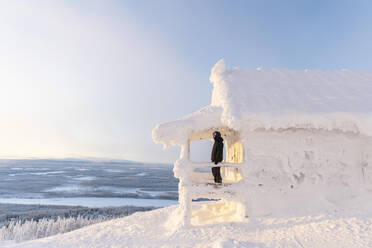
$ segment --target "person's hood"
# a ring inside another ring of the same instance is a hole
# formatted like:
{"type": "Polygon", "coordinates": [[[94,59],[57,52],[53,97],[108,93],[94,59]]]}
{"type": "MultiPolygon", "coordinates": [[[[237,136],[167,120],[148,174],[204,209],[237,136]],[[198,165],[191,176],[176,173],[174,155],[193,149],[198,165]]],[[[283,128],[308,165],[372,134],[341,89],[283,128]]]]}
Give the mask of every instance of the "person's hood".
{"type": "Polygon", "coordinates": [[[217,132],[214,138],[215,141],[218,142],[223,142],[223,138],[222,138],[220,133],[218,132],[217,132]]]}

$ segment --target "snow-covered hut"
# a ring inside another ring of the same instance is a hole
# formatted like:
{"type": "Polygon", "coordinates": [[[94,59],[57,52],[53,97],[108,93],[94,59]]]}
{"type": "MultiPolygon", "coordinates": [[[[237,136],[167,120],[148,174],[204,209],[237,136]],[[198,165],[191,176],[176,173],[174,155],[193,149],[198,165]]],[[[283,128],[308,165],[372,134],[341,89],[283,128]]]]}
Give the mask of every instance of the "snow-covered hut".
{"type": "Polygon", "coordinates": [[[213,88],[211,105],[178,120],[158,125],[153,130],[153,140],[166,146],[175,144],[181,147],[180,159],[174,163],[174,174],[179,180],[179,209],[184,225],[189,225],[192,218],[203,218],[193,212],[193,199],[204,198],[221,200],[218,207],[205,210],[216,213],[217,208],[232,211],[228,220],[242,220],[247,216],[253,215],[294,204],[300,207],[300,202],[307,202],[301,197],[307,194],[320,193],[322,197],[317,196],[320,202],[336,204],[338,197],[353,196],[372,188],[372,72],[365,72],[345,70],[331,71],[307,70],[298,71],[271,69],[273,70],[228,68],[224,60],[219,60],[212,70],[210,78],[213,88]],[[195,169],[213,167],[213,163],[196,163],[189,160],[190,142],[212,138],[212,132],[219,129],[225,139],[226,159],[221,165],[221,169],[224,185],[218,188],[208,184],[205,174],[199,172],[195,169]],[[276,201],[275,205],[269,204],[272,198],[283,200],[276,201]]]}

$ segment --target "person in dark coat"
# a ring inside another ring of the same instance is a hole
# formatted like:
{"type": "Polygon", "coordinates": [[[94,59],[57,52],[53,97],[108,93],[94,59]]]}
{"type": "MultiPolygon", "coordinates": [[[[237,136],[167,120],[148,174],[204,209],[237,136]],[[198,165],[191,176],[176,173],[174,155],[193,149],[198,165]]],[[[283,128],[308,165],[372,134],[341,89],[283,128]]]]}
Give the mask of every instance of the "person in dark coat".
{"type": "MultiPolygon", "coordinates": [[[[216,130],[213,134],[213,137],[215,141],[213,147],[211,155],[211,161],[215,163],[216,165],[223,160],[223,138],[221,137],[221,133],[217,131],[216,130]]],[[[222,178],[220,172],[220,167],[212,167],[212,173],[214,177],[214,182],[217,183],[222,183],[222,178]]]]}

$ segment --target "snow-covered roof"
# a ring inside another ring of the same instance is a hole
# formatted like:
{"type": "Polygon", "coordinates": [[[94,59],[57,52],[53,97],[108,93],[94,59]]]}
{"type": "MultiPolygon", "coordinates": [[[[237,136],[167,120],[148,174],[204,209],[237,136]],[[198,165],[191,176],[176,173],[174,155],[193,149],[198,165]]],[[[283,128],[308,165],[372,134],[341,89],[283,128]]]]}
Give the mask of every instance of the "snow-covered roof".
{"type": "Polygon", "coordinates": [[[209,107],[176,121],[156,126],[153,132],[154,141],[166,144],[176,144],[193,130],[199,130],[221,125],[237,130],[244,128],[251,130],[259,128],[269,129],[308,128],[348,131],[372,135],[372,72],[364,71],[339,70],[335,71],[306,70],[250,69],[228,68],[224,60],[219,60],[212,69],[210,79],[213,85],[212,103],[209,107]]]}
{"type": "Polygon", "coordinates": [[[307,70],[285,70],[273,69],[269,70],[255,69],[228,68],[224,60],[220,60],[214,67],[211,74],[210,79],[214,86],[212,98],[212,105],[223,107],[225,118],[229,118],[231,122],[249,119],[254,116],[263,114],[273,116],[293,114],[306,115],[344,113],[355,114],[372,113],[372,72],[359,72],[347,70],[331,71],[307,70]]]}

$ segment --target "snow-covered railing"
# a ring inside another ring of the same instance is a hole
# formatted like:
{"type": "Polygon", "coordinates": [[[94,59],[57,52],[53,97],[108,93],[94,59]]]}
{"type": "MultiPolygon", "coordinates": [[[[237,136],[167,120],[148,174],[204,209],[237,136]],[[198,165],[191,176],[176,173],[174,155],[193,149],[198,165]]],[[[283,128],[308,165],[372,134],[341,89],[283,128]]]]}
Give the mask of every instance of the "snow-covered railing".
{"type": "Polygon", "coordinates": [[[190,172],[190,178],[193,183],[212,183],[214,182],[211,170],[212,167],[220,167],[221,175],[223,179],[223,182],[228,183],[235,183],[239,182],[242,178],[241,169],[243,164],[229,163],[218,163],[217,165],[213,163],[190,162],[188,165],[192,172],[190,172]]]}
{"type": "Polygon", "coordinates": [[[242,168],[243,164],[231,163],[224,162],[220,163],[217,164],[217,165],[211,162],[209,163],[191,162],[190,164],[193,169],[204,168],[221,167],[227,167],[242,168]]]}

